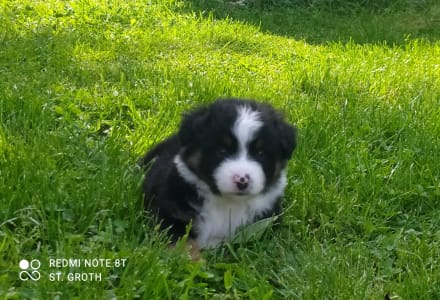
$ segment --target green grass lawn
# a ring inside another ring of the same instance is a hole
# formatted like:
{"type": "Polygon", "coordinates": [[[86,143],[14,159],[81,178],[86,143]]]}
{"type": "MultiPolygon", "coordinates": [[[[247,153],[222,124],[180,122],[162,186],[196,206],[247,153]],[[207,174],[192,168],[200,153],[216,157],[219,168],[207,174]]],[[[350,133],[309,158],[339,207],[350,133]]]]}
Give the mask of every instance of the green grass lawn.
{"type": "Polygon", "coordinates": [[[435,299],[440,297],[440,42],[440,5],[435,1],[400,1],[398,5],[371,10],[359,7],[348,10],[309,6],[265,7],[277,1],[255,1],[245,4],[220,1],[101,1],[10,1],[0,0],[0,298],[5,299],[238,299],[435,299]],[[285,112],[286,118],[299,127],[299,145],[289,165],[289,182],[284,201],[285,211],[281,228],[241,245],[230,244],[203,253],[204,261],[191,262],[182,244],[169,251],[166,238],[143,214],[141,189],[142,173],[135,163],[147,149],[177,129],[182,110],[226,96],[254,98],[269,102],[285,112]],[[40,260],[39,280],[20,280],[20,260],[40,260]],[[110,265],[85,266],[85,259],[107,259],[110,265]],[[78,259],[82,265],[62,266],[61,259],[78,259]],[[73,273],[94,273],[75,280],[73,273]]]}

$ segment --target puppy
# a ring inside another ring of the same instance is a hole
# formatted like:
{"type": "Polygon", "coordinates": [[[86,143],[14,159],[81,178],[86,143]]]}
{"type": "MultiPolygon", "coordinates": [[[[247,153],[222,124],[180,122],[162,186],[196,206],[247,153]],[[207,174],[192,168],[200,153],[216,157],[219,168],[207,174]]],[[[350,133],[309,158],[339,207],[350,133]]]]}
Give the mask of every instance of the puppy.
{"type": "Polygon", "coordinates": [[[286,174],[287,163],[296,147],[296,128],[283,120],[282,116],[269,105],[251,100],[237,99],[220,99],[209,105],[198,108],[184,115],[178,132],[156,146],[143,157],[142,163],[147,171],[143,187],[146,207],[154,214],[175,240],[184,235],[187,227],[191,223],[189,237],[199,248],[211,248],[233,236],[239,227],[280,213],[280,201],[287,183],[286,174]]]}

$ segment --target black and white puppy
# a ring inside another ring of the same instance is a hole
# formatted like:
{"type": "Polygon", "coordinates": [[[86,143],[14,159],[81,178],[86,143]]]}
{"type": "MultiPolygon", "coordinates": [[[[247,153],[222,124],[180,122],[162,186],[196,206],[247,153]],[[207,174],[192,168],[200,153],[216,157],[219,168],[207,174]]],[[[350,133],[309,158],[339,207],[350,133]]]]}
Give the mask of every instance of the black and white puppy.
{"type": "Polygon", "coordinates": [[[190,237],[202,248],[212,247],[232,236],[239,227],[273,215],[280,213],[280,200],[287,183],[286,174],[287,162],[296,146],[296,128],[285,122],[280,114],[267,104],[244,99],[220,99],[211,104],[192,111],[184,115],[178,133],[170,137],[156,146],[145,155],[142,162],[147,171],[143,188],[146,207],[157,216],[163,228],[168,228],[174,239],[184,236],[187,225],[191,223],[190,237]]]}

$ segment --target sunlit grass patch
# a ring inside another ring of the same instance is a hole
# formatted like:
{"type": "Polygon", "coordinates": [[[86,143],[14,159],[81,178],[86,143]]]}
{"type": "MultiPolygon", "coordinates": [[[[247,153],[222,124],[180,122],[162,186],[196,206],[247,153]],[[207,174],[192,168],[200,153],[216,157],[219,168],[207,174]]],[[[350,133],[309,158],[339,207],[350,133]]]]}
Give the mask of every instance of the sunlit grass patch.
{"type": "Polygon", "coordinates": [[[440,135],[440,47],[434,30],[438,8],[433,2],[426,12],[416,7],[373,15],[365,10],[355,11],[353,15],[303,7],[297,10],[226,7],[214,12],[196,2],[168,1],[133,1],[129,2],[87,1],[66,2],[4,1],[0,4],[0,243],[0,293],[8,299],[69,298],[206,298],[294,299],[299,298],[436,298],[440,293],[439,259],[440,135]],[[258,239],[243,240],[203,253],[204,262],[191,263],[183,247],[167,250],[167,239],[143,213],[141,189],[142,172],[135,163],[147,149],[176,130],[182,112],[194,106],[227,96],[254,98],[268,102],[284,111],[287,120],[299,126],[299,146],[289,166],[289,182],[284,201],[286,209],[281,227],[258,234],[258,239]],[[60,269],[49,268],[48,258],[128,258],[126,268],[60,269]],[[18,261],[22,258],[42,260],[41,281],[20,281],[18,261]],[[49,273],[58,272],[101,272],[102,280],[98,282],[50,281],[49,273]],[[415,16],[408,26],[405,16],[415,16]],[[421,25],[421,15],[429,16],[421,25]]]}

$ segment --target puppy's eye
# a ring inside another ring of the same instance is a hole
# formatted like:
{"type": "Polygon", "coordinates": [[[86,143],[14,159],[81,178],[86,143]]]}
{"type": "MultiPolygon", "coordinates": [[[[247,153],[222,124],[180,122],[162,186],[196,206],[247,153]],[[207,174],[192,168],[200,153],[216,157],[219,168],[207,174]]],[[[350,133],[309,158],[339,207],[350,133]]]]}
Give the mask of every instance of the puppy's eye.
{"type": "Polygon", "coordinates": [[[258,139],[253,145],[253,152],[256,157],[260,157],[261,158],[265,156],[265,154],[263,142],[261,139],[258,139]]]}
{"type": "Polygon", "coordinates": [[[254,156],[258,158],[262,158],[266,157],[266,152],[261,144],[258,144],[254,147],[253,151],[252,151],[254,156]]]}
{"type": "Polygon", "coordinates": [[[256,156],[261,158],[265,157],[265,152],[264,151],[260,149],[261,150],[257,150],[255,154],[256,154],[256,156]]]}
{"type": "Polygon", "coordinates": [[[220,156],[225,156],[227,153],[227,149],[223,147],[221,147],[217,149],[217,154],[220,156]]]}

